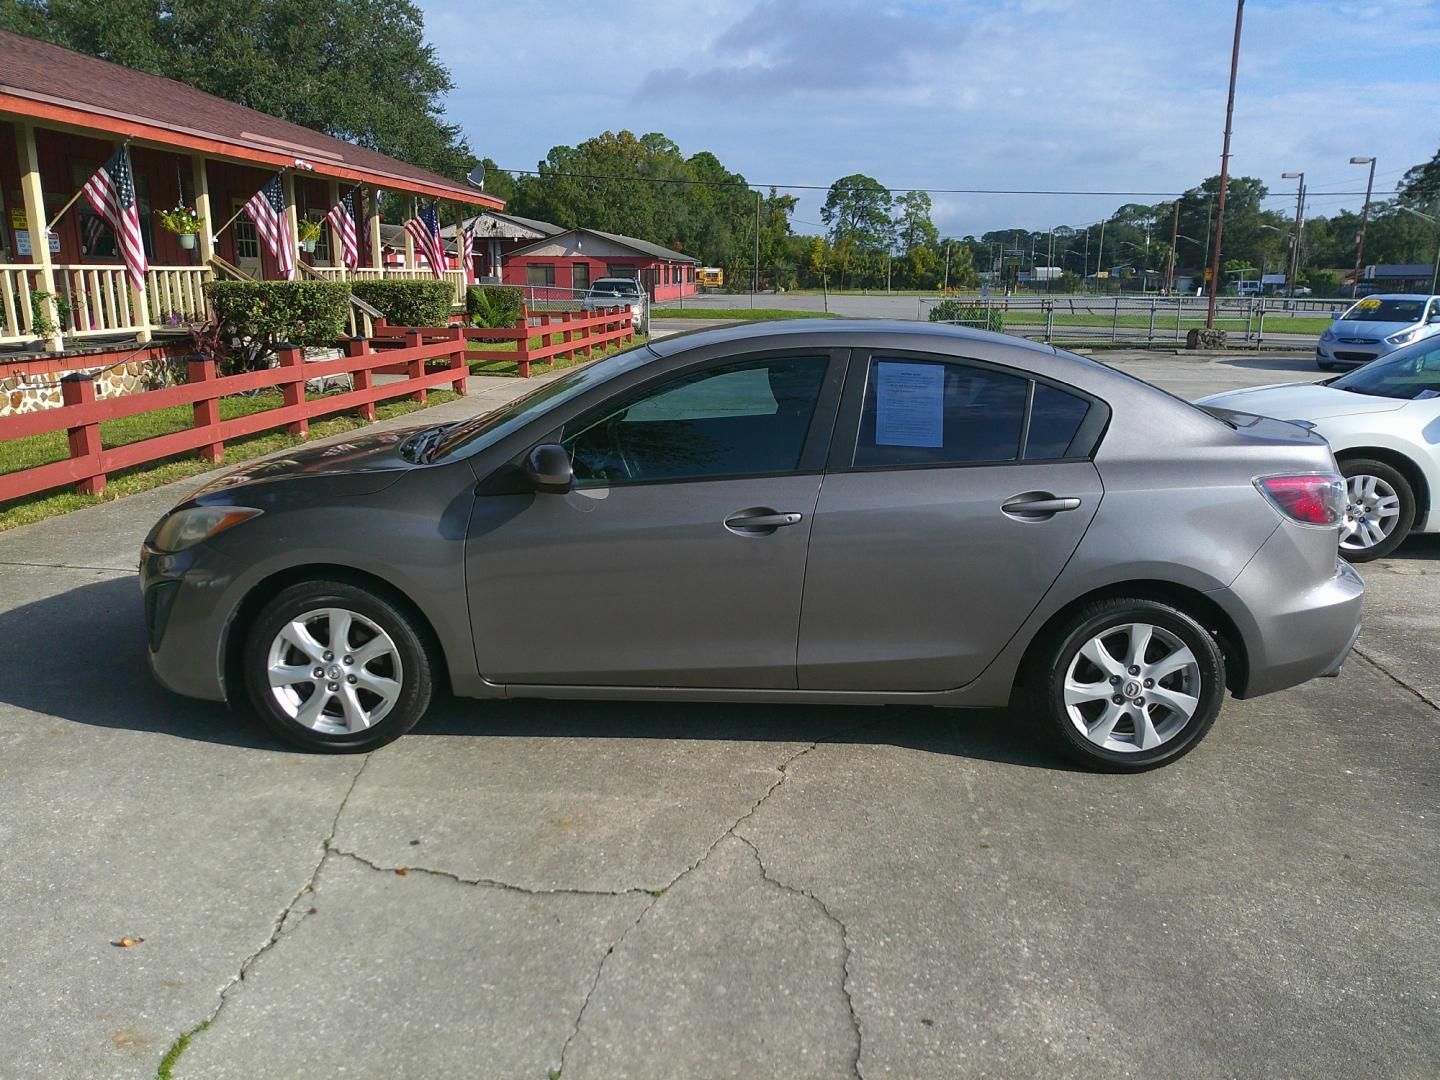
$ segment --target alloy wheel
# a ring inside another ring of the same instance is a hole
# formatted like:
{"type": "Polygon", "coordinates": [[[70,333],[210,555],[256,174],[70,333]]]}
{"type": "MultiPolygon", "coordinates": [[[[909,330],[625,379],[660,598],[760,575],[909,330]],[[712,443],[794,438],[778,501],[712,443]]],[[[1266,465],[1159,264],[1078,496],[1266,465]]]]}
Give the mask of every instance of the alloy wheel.
{"type": "Polygon", "coordinates": [[[1368,550],[1382,543],[1394,532],[1400,516],[1400,499],[1394,488],[1383,478],[1367,474],[1358,474],[1347,478],[1347,504],[1341,530],[1340,547],[1344,550],[1355,552],[1368,550]]]}
{"type": "Polygon", "coordinates": [[[388,714],[401,695],[403,671],[399,649],[390,636],[374,621],[354,611],[333,607],[308,611],[287,622],[272,639],[267,656],[267,672],[271,695],[282,712],[300,724],[321,734],[349,734],[374,726],[388,714]]]}
{"type": "Polygon", "coordinates": [[[1064,681],[1064,705],[1071,724],[1091,743],[1105,750],[1126,753],[1154,750],[1179,734],[1195,715],[1202,692],[1201,665],[1192,651],[1173,631],[1150,623],[1138,622],[1107,627],[1084,643],[1069,662],[1064,681]]]}

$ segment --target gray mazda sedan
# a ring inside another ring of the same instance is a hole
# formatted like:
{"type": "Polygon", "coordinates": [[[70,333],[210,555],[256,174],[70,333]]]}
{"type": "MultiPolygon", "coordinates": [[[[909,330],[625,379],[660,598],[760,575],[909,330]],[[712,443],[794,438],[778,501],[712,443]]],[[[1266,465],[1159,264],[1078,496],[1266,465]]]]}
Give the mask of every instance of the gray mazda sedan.
{"type": "Polygon", "coordinates": [[[1337,671],[1358,634],[1363,583],[1336,555],[1346,491],[1326,442],[1299,425],[1239,413],[1198,409],[1099,363],[1011,337],[918,323],[807,320],[677,335],[570,372],[497,411],[464,422],[372,435],[253,465],[202,490],[159,521],[143,544],[141,578],[152,668],[169,689],[199,698],[249,702],[279,736],[316,751],[367,751],[409,730],[441,690],[472,698],[668,699],[1018,708],[1066,753],[1093,768],[1134,772],[1176,759],[1197,744],[1215,719],[1225,692],[1254,697],[1337,671]]]}

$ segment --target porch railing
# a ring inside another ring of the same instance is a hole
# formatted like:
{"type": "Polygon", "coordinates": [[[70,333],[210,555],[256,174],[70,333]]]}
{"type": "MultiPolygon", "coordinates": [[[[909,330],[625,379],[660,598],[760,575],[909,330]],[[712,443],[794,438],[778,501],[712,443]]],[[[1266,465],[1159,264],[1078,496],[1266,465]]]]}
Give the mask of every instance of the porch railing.
{"type": "Polygon", "coordinates": [[[202,285],[214,276],[210,268],[201,266],[151,267],[147,279],[147,290],[152,324],[164,326],[175,315],[181,322],[189,320],[203,321],[207,307],[202,285]]]}
{"type": "Polygon", "coordinates": [[[0,344],[24,343],[39,336],[34,329],[35,322],[32,301],[32,293],[42,290],[39,265],[14,265],[0,265],[0,344]]]}

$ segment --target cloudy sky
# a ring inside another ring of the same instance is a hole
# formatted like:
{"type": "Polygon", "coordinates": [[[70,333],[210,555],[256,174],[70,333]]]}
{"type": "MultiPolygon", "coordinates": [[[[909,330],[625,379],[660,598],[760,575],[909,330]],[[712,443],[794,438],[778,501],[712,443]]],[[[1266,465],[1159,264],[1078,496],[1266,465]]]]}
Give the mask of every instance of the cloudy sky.
{"type": "MultiPolygon", "coordinates": [[[[588,3],[422,0],[428,36],[458,83],[446,106],[476,152],[509,169],[532,169],[553,144],[573,144],[604,130],[661,131],[688,153],[708,149],[754,184],[824,185],[845,174],[863,172],[894,188],[1177,192],[1218,171],[1234,7],[1228,0],[1016,0],[916,3],[785,0],[628,0],[588,3]]],[[[1352,154],[1378,157],[1376,190],[1391,189],[1404,169],[1435,154],[1440,138],[1440,2],[1422,0],[1352,3],[1248,0],[1236,108],[1232,172],[1261,177],[1274,192],[1294,189],[1279,173],[1305,170],[1316,214],[1361,202],[1366,169],[1346,164],[1352,154]]],[[[935,192],[935,218],[943,233],[957,236],[1007,226],[1085,225],[1127,201],[1156,202],[1162,197],[965,194],[935,192]]],[[[796,231],[817,231],[823,193],[799,191],[796,231]]]]}

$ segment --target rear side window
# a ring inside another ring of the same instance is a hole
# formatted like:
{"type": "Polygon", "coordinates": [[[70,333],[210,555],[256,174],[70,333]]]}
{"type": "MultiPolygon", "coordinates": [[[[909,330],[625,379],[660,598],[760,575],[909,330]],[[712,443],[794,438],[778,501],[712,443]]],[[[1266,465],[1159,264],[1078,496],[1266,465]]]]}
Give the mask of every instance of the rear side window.
{"type": "Polygon", "coordinates": [[[1064,458],[1068,455],[1093,404],[1088,400],[1019,374],[941,360],[875,357],[870,362],[853,463],[858,468],[956,465],[1064,458]]]}
{"type": "Polygon", "coordinates": [[[1044,383],[1036,382],[1024,453],[1026,460],[1064,458],[1090,408],[1088,401],[1044,383]]]}

